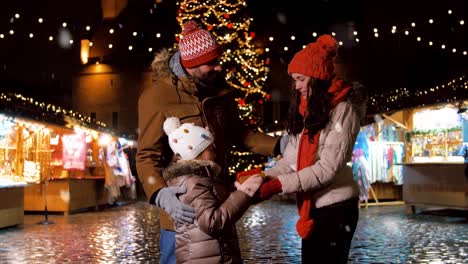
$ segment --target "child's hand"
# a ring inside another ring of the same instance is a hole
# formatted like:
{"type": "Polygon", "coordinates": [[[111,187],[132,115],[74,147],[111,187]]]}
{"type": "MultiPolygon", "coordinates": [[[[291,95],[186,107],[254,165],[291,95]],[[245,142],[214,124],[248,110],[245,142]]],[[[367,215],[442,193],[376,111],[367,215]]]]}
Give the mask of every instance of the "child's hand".
{"type": "Polygon", "coordinates": [[[237,181],[235,183],[236,188],[241,191],[247,194],[248,196],[253,197],[262,184],[263,182],[263,177],[259,175],[252,175],[246,180],[242,183],[242,184],[237,181]]]}
{"type": "Polygon", "coordinates": [[[249,178],[255,175],[260,175],[258,176],[264,177],[265,176],[263,172],[262,173],[261,168],[257,168],[251,170],[239,172],[236,175],[236,180],[240,183],[242,184],[243,183],[249,178]]]}

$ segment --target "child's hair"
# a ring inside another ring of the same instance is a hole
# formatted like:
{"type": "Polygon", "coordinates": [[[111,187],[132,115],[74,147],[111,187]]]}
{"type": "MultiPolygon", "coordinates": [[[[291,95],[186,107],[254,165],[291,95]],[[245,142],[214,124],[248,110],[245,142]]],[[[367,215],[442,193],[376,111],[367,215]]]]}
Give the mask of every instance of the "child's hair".
{"type": "Polygon", "coordinates": [[[165,120],[163,127],[164,131],[168,136],[169,144],[172,150],[180,159],[187,160],[194,159],[200,155],[206,148],[212,144],[214,140],[213,136],[210,131],[202,127],[195,125],[191,123],[187,123],[181,124],[179,119],[175,117],[170,117],[165,120]]]}

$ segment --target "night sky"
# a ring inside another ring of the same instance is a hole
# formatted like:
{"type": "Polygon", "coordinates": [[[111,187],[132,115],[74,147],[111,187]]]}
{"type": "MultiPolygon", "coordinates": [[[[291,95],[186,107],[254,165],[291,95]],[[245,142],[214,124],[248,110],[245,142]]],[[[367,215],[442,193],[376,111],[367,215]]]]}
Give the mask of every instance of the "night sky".
{"type": "MultiPolygon", "coordinates": [[[[388,1],[354,0],[289,0],[285,1],[249,0],[246,13],[255,19],[251,28],[256,34],[256,45],[271,48],[270,54],[272,74],[267,88],[284,90],[290,80],[286,74],[286,67],[292,57],[302,46],[314,40],[313,31],[319,34],[335,32],[337,39],[344,42],[339,51],[340,59],[346,66],[347,78],[361,82],[373,93],[381,93],[403,87],[410,89],[426,88],[467,73],[468,55],[462,55],[463,51],[468,51],[467,24],[461,25],[460,20],[468,21],[468,1],[456,0],[439,1],[399,0],[388,1]],[[391,34],[392,25],[397,27],[397,34],[391,34]],[[378,29],[379,38],[374,37],[374,28],[378,29]],[[267,41],[270,36],[276,39],[272,42],[267,41]],[[409,30],[409,35],[404,35],[404,30],[409,30]],[[352,31],[357,31],[358,35],[354,36],[352,31]],[[441,49],[442,44],[446,45],[446,49],[441,49]],[[429,46],[429,41],[433,41],[433,46],[429,46]],[[359,44],[354,39],[359,37],[359,44]]],[[[93,0],[65,1],[50,0],[44,1],[1,1],[0,6],[0,33],[5,36],[0,42],[0,88],[5,91],[19,92],[48,100],[66,103],[70,101],[71,79],[80,68],[78,38],[96,36],[107,22],[101,19],[100,1],[93,0]],[[50,34],[56,37],[63,21],[68,21],[67,27],[76,39],[76,44],[65,48],[47,39],[50,34]],[[92,31],[84,31],[85,25],[92,25],[92,31]],[[43,23],[38,23],[39,16],[45,19],[43,23]],[[14,18],[15,13],[19,13],[21,18],[14,18]],[[9,34],[10,29],[15,31],[13,35],[9,34]],[[34,36],[29,38],[31,31],[34,36]]],[[[176,9],[175,1],[130,0],[128,7],[113,23],[121,25],[119,31],[122,37],[115,35],[115,42],[126,44],[135,40],[127,36],[137,28],[139,36],[135,46],[143,46],[142,50],[135,49],[131,55],[116,49],[106,59],[115,63],[129,62],[149,65],[151,54],[143,51],[150,46],[155,49],[172,44],[175,31],[179,30],[175,18],[176,9]],[[157,39],[153,36],[155,32],[163,32],[162,37],[157,39]]]]}

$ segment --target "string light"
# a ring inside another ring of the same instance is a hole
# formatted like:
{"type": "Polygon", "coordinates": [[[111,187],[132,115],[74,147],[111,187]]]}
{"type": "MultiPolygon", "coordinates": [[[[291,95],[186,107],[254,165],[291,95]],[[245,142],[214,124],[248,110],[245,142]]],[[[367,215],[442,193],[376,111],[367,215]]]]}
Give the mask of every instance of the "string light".
{"type": "Polygon", "coordinates": [[[398,110],[405,107],[404,101],[410,101],[413,107],[416,102],[417,98],[423,98],[421,100],[425,98],[433,102],[435,97],[438,103],[445,100],[449,101],[452,100],[456,100],[457,96],[453,93],[468,89],[468,78],[464,75],[448,81],[444,84],[424,89],[414,89],[411,91],[406,88],[400,88],[389,92],[371,96],[370,99],[371,107],[384,107],[387,111],[392,110],[398,110]],[[437,96],[433,95],[437,91],[437,96]]]}
{"type": "Polygon", "coordinates": [[[38,18],[38,23],[43,23],[43,18],[38,18]]]}
{"type": "Polygon", "coordinates": [[[90,26],[86,26],[85,29],[86,31],[90,31],[91,27],[90,26]]]}
{"type": "Polygon", "coordinates": [[[27,109],[26,110],[30,113],[36,114],[38,118],[42,120],[45,118],[52,121],[61,123],[65,122],[77,124],[90,128],[97,128],[101,130],[105,130],[107,126],[105,123],[91,119],[91,117],[87,116],[72,110],[67,110],[59,106],[51,104],[47,104],[43,102],[36,101],[35,99],[29,97],[25,97],[20,94],[10,94],[0,93],[0,106],[5,110],[13,110],[15,113],[19,110],[15,110],[16,106],[23,110],[27,109]]]}

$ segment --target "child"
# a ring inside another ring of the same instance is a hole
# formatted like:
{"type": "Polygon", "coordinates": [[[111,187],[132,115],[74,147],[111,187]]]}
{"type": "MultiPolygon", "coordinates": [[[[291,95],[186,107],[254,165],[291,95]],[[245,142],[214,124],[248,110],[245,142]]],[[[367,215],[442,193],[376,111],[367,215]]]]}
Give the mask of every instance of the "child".
{"type": "Polygon", "coordinates": [[[214,137],[207,129],[187,123],[181,125],[179,119],[170,116],[164,123],[164,131],[168,135],[169,145],[179,160],[164,170],[163,176],[168,186],[186,186],[187,192],[179,197],[180,201],[193,207],[196,215],[194,223],[190,224],[175,223],[176,237],[176,263],[242,263],[236,230],[235,223],[249,207],[251,203],[251,199],[262,183],[262,177],[258,176],[251,177],[242,184],[236,183],[237,191],[229,192],[230,186],[223,182],[217,177],[221,170],[219,166],[213,161],[215,157],[213,143],[214,137]]]}

